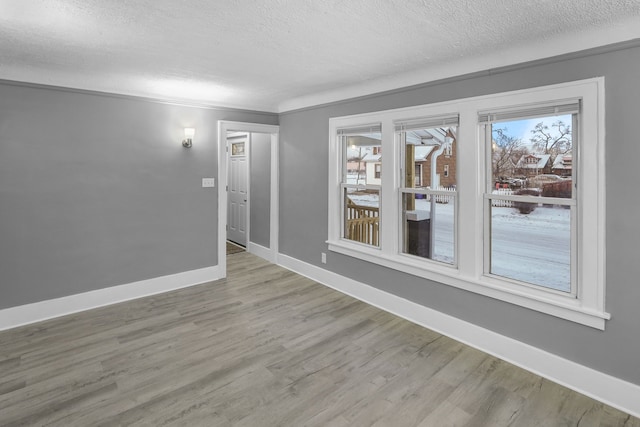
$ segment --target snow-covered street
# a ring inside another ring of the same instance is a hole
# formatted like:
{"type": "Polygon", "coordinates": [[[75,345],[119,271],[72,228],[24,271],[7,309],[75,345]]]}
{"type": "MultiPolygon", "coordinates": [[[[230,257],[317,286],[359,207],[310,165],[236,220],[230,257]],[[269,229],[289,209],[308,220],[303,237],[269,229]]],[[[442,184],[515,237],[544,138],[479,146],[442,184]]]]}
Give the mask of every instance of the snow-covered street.
{"type": "Polygon", "coordinates": [[[520,214],[515,208],[492,208],[492,273],[502,276],[568,292],[570,291],[570,261],[571,257],[570,220],[570,210],[562,207],[545,207],[539,206],[531,213],[527,215],[520,214]]]}

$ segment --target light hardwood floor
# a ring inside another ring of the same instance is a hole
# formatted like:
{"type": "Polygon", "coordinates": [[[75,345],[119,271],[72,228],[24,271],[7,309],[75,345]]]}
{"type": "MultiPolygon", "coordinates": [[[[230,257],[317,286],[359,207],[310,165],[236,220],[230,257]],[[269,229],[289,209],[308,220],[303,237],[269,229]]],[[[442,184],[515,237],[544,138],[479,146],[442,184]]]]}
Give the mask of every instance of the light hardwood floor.
{"type": "Polygon", "coordinates": [[[386,426],[640,426],[640,420],[469,347],[339,293],[244,252],[228,257],[228,279],[102,308],[0,333],[0,425],[118,426],[386,426]]]}

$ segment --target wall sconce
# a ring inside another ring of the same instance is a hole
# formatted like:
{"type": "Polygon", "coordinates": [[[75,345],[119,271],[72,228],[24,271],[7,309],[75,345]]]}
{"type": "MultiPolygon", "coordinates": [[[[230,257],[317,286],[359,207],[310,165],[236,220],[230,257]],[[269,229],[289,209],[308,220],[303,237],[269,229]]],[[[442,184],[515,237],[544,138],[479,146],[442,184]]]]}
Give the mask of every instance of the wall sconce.
{"type": "Polygon", "coordinates": [[[185,138],[182,142],[183,147],[187,148],[191,148],[192,146],[192,141],[195,134],[195,129],[193,128],[184,128],[184,134],[185,138]]]}

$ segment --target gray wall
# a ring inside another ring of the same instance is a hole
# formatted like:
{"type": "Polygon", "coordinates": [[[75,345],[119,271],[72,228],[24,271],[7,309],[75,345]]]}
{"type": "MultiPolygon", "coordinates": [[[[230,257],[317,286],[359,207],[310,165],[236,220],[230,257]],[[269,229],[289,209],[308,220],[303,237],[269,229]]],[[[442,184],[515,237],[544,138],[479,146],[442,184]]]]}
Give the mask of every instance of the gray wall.
{"type": "Polygon", "coordinates": [[[215,177],[217,172],[217,120],[228,120],[277,124],[277,115],[218,109],[189,108],[135,99],[0,83],[0,309],[200,268],[217,265],[217,189],[201,189],[201,177],[215,177]],[[193,149],[186,149],[181,146],[184,127],[196,127],[193,149]]]}
{"type": "Polygon", "coordinates": [[[270,248],[270,203],[271,195],[270,191],[271,181],[271,170],[270,166],[271,158],[271,138],[269,134],[251,133],[250,161],[250,241],[259,245],[270,248]]]}
{"type": "Polygon", "coordinates": [[[640,109],[640,49],[638,43],[619,50],[591,52],[560,60],[556,59],[503,70],[494,70],[460,79],[415,87],[400,91],[280,115],[281,142],[280,175],[280,252],[301,260],[371,285],[375,287],[556,354],[573,361],[640,385],[640,311],[638,307],[640,300],[638,245],[640,241],[640,225],[636,219],[640,204],[635,188],[640,179],[640,168],[636,166],[640,156],[638,117],[640,109]],[[328,119],[333,117],[416,105],[583,79],[599,76],[606,76],[606,154],[607,206],[606,210],[607,278],[606,309],[613,315],[604,332],[492,299],[334,253],[328,253],[328,265],[321,265],[321,252],[327,252],[327,205],[328,119]]]}

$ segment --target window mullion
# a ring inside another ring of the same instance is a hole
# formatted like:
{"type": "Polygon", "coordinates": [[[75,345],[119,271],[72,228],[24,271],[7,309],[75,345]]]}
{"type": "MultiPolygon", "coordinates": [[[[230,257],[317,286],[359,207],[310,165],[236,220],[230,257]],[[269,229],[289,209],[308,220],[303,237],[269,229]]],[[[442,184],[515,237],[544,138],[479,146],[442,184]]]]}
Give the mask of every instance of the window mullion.
{"type": "MultiPolygon", "coordinates": [[[[491,124],[483,124],[481,127],[483,131],[482,134],[484,137],[481,142],[484,160],[481,167],[483,180],[479,180],[484,183],[484,187],[481,193],[489,194],[492,190],[492,148],[493,140],[491,124]]],[[[483,223],[483,241],[482,268],[481,275],[485,275],[491,271],[491,235],[492,231],[491,222],[491,199],[486,199],[482,201],[483,223]]]]}
{"type": "Polygon", "coordinates": [[[396,240],[396,235],[398,219],[398,213],[396,208],[398,198],[396,189],[398,172],[397,165],[399,164],[397,150],[395,149],[394,132],[393,124],[391,120],[387,120],[382,122],[382,168],[381,172],[382,180],[380,200],[380,247],[383,253],[391,255],[397,253],[398,244],[396,240]]]}
{"type": "Polygon", "coordinates": [[[478,143],[478,128],[476,122],[476,109],[466,107],[459,110],[460,123],[458,129],[457,180],[458,184],[457,189],[458,196],[457,209],[457,264],[461,275],[477,278],[482,274],[482,255],[483,251],[482,244],[482,190],[483,186],[478,179],[480,172],[482,155],[483,151],[478,143]]]}

